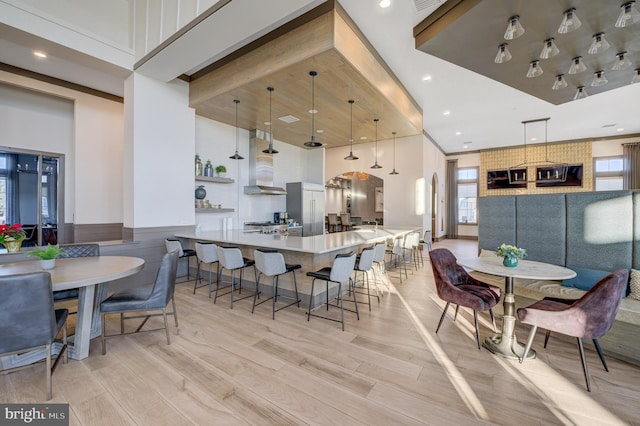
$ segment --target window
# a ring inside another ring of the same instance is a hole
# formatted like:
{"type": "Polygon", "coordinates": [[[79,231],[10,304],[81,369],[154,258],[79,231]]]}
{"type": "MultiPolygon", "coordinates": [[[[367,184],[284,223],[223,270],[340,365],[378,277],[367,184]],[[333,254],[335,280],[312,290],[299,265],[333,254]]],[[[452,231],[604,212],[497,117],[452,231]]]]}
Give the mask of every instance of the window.
{"type": "Polygon", "coordinates": [[[460,168],[457,173],[458,219],[458,223],[465,224],[477,224],[477,205],[478,183],[478,168],[460,168]]]}
{"type": "Polygon", "coordinates": [[[614,157],[598,157],[594,158],[594,185],[595,191],[623,190],[623,156],[616,156],[614,157]]]}

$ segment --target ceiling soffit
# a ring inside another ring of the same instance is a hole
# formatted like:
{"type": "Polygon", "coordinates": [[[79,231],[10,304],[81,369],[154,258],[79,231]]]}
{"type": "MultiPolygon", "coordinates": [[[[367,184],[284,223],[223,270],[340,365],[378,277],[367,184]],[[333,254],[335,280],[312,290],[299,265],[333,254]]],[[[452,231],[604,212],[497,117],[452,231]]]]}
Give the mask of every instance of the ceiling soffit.
{"type": "Polygon", "coordinates": [[[614,28],[622,2],[575,0],[570,2],[553,0],[519,1],[505,0],[449,0],[413,29],[416,48],[424,52],[460,66],[554,104],[572,102],[578,86],[584,86],[590,96],[627,85],[631,82],[634,68],[640,67],[640,32],[637,24],[626,28],[614,28]],[[557,33],[564,12],[572,6],[583,25],[574,31],[566,34],[557,33]],[[514,15],[518,15],[526,33],[512,41],[503,39],[508,19],[514,15]],[[593,55],[588,53],[593,35],[603,31],[611,47],[606,51],[593,55]],[[554,38],[560,52],[557,56],[546,59],[539,59],[544,40],[554,38]],[[617,71],[611,69],[616,59],[616,54],[625,50],[633,65],[630,69],[617,71]],[[508,62],[500,64],[493,63],[500,43],[507,43],[513,58],[508,62]],[[568,74],[572,58],[581,56],[587,70],[581,73],[572,75],[568,74]],[[540,77],[526,78],[529,63],[537,59],[544,72],[540,77]],[[605,86],[590,87],[595,72],[602,70],[609,81],[605,86]],[[556,77],[562,73],[569,86],[559,90],[551,90],[556,77]]]}
{"type": "Polygon", "coordinates": [[[379,118],[378,139],[390,139],[395,131],[398,138],[422,133],[422,111],[379,57],[359,35],[353,24],[340,8],[336,8],[304,24],[296,27],[232,60],[222,58],[220,66],[213,66],[211,71],[190,81],[190,105],[199,115],[235,126],[235,99],[240,100],[238,111],[238,126],[245,129],[269,129],[264,123],[269,120],[269,94],[266,88],[270,86],[275,88],[272,97],[272,114],[274,139],[302,147],[311,137],[311,69],[318,73],[315,79],[315,128],[324,131],[316,134],[316,139],[325,144],[326,148],[348,145],[350,136],[350,113],[348,99],[355,100],[353,111],[353,144],[375,140],[374,118],[379,118]],[[288,125],[277,118],[287,115],[295,116],[300,120],[288,125]]]}

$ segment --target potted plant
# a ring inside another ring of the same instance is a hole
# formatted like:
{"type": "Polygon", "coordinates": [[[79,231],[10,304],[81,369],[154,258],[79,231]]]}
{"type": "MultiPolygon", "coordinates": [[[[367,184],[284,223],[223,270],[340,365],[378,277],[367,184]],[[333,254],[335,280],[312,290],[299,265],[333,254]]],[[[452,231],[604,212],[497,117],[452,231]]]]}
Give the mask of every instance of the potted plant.
{"type": "Polygon", "coordinates": [[[224,177],[227,171],[226,167],[223,165],[219,165],[215,167],[215,171],[218,177],[224,177]]]}
{"type": "Polygon", "coordinates": [[[22,241],[24,240],[26,234],[21,224],[6,224],[4,225],[0,225],[0,243],[4,245],[8,252],[19,252],[21,248],[22,241]]]}
{"type": "Polygon", "coordinates": [[[55,259],[59,257],[64,257],[68,254],[62,250],[59,245],[53,245],[47,244],[46,248],[44,247],[38,247],[28,253],[28,255],[39,258],[40,260],[40,266],[46,270],[55,268],[55,259]]]}
{"type": "Polygon", "coordinates": [[[503,258],[503,265],[507,267],[515,267],[518,265],[518,261],[523,258],[527,255],[525,249],[519,248],[513,245],[502,244],[496,251],[496,255],[503,258]]]}

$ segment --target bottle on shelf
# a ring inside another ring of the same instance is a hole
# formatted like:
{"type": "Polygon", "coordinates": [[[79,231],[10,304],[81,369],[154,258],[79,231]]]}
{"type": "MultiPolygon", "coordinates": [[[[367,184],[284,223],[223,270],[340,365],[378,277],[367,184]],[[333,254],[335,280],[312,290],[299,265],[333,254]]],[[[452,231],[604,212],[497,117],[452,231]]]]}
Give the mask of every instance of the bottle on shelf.
{"type": "Polygon", "coordinates": [[[214,170],[212,165],[211,160],[207,160],[206,164],[204,168],[204,176],[209,177],[213,177],[214,173],[214,170]]]}
{"type": "Polygon", "coordinates": [[[202,176],[203,174],[203,167],[202,163],[198,154],[196,154],[195,157],[195,175],[198,176],[202,176]]]}

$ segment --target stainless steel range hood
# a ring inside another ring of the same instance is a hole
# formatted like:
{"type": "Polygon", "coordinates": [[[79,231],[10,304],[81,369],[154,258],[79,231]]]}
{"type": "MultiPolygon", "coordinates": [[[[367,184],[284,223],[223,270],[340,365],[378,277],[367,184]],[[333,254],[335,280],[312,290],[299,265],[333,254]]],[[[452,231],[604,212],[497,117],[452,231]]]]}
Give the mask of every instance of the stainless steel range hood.
{"type": "Polygon", "coordinates": [[[269,134],[260,130],[250,130],[250,137],[249,168],[249,185],[244,187],[244,193],[250,195],[287,195],[285,188],[273,186],[273,158],[271,154],[266,154],[261,151],[267,149],[269,144],[267,139],[269,134]]]}

